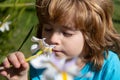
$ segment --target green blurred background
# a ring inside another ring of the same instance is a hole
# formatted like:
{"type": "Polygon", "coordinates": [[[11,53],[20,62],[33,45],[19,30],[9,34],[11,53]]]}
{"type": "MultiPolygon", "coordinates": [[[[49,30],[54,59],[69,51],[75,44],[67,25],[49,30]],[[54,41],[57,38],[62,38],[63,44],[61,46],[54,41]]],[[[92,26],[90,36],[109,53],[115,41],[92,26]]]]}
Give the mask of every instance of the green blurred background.
{"type": "MultiPolygon", "coordinates": [[[[17,50],[23,41],[25,37],[26,37],[32,26],[35,26],[37,23],[37,18],[35,10],[35,0],[0,0],[1,1],[0,4],[0,22],[3,22],[7,16],[9,16],[7,20],[5,21],[11,21],[10,28],[10,30],[8,31],[1,32],[0,30],[0,57],[4,56],[2,55],[7,55],[7,54],[17,50]]],[[[32,35],[35,35],[35,27],[34,30],[33,30],[31,35],[27,41],[20,50],[24,52],[26,56],[32,53],[30,53],[30,48],[31,44],[32,44],[30,39],[32,35]]]]}
{"type": "MultiPolygon", "coordinates": [[[[0,30],[0,63],[4,57],[10,53],[16,51],[22,43],[25,38],[33,25],[34,27],[38,22],[35,9],[35,0],[0,0],[0,22],[6,22],[10,21],[11,23],[9,28],[11,29],[8,31],[1,32],[0,30]]],[[[120,33],[120,0],[113,0],[114,4],[114,12],[113,19],[114,25],[118,32],[120,33]]],[[[35,26],[30,36],[21,49],[22,52],[24,52],[26,57],[30,56],[31,54],[30,48],[33,43],[31,41],[31,37],[37,35],[35,34],[36,30],[36,28],[35,26]]],[[[6,79],[0,76],[0,80],[6,80],[6,79]]]]}

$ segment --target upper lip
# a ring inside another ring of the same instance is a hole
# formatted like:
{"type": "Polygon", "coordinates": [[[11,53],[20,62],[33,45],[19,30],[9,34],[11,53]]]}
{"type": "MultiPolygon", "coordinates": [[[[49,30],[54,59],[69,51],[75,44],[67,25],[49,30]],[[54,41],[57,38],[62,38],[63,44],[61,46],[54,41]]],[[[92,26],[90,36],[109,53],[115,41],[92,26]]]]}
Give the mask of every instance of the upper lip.
{"type": "Polygon", "coordinates": [[[61,50],[54,49],[51,51],[56,52],[61,52],[61,50]]]}

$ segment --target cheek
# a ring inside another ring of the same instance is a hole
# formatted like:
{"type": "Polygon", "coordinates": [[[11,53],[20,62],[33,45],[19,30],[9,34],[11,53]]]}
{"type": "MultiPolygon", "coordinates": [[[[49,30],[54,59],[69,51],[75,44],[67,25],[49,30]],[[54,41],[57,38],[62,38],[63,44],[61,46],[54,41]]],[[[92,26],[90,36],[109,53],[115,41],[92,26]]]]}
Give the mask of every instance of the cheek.
{"type": "Polygon", "coordinates": [[[84,43],[78,43],[78,47],[77,45],[75,50],[76,54],[80,55],[83,49],[84,45],[84,43]]]}
{"type": "Polygon", "coordinates": [[[79,56],[83,49],[84,43],[85,42],[73,42],[70,46],[66,46],[66,50],[68,51],[66,51],[69,56],[79,56]]]}
{"type": "Polygon", "coordinates": [[[69,54],[76,56],[80,55],[81,51],[82,52],[84,45],[84,39],[82,38],[78,39],[77,39],[72,42],[71,41],[71,46],[69,46],[67,47],[69,51],[69,54]]]}

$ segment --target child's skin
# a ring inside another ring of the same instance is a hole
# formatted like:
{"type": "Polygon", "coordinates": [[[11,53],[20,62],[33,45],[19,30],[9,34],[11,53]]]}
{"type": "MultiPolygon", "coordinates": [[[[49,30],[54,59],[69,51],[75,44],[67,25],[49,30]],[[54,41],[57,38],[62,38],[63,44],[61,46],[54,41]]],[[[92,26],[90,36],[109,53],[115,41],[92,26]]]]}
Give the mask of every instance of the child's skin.
{"type": "Polygon", "coordinates": [[[46,39],[46,42],[49,44],[55,45],[55,49],[54,47],[53,52],[55,52],[56,56],[60,57],[64,57],[63,56],[69,59],[70,58],[77,57],[82,51],[84,44],[84,39],[81,31],[74,28],[75,27],[69,26],[71,27],[63,26],[58,24],[48,23],[49,24],[44,24],[43,27],[43,35],[46,39]]]}
{"type": "Polygon", "coordinates": [[[15,52],[13,53],[12,53],[8,56],[7,56],[3,62],[2,67],[3,65],[6,69],[5,70],[1,70],[0,73],[3,77],[4,76],[9,80],[28,80],[28,72],[29,66],[27,62],[26,63],[25,58],[22,52],[15,52]],[[13,65],[13,67],[10,67],[10,65],[13,65]]]}
{"type": "MultiPolygon", "coordinates": [[[[71,26],[67,27],[69,26],[63,26],[59,24],[50,22],[50,23],[45,24],[44,23],[42,32],[43,38],[44,36],[46,38],[46,42],[51,45],[55,45],[55,48],[53,48],[53,51],[58,58],[61,58],[66,57],[68,61],[69,60],[71,59],[71,58],[79,56],[82,57],[82,52],[84,44],[84,38],[82,32],[79,30],[78,30],[71,26]]],[[[0,71],[0,74],[6,77],[10,80],[27,80],[28,75],[27,77],[29,67],[28,63],[25,60],[25,58],[22,52],[15,52],[11,54],[3,61],[3,65],[6,69],[2,71],[0,71]],[[17,71],[17,74],[13,71],[17,70],[19,70],[19,75],[17,71]],[[13,65],[14,68],[11,68],[9,69],[10,65],[13,65]],[[8,70],[11,70],[13,72],[8,72],[8,70]],[[9,76],[12,75],[14,76],[9,76]],[[14,72],[14,75],[13,73],[14,72]]],[[[81,57],[78,62],[80,63],[78,65],[80,69],[84,66],[84,64],[86,63],[82,62],[81,57]]]]}

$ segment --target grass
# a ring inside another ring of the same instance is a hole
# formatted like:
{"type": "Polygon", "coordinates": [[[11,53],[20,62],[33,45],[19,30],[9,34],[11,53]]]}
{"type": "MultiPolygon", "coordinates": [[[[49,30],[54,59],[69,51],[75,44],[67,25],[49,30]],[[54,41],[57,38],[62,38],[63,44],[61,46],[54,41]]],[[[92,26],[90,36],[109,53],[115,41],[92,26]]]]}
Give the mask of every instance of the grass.
{"type": "MultiPolygon", "coordinates": [[[[1,22],[3,18],[4,19],[6,15],[7,17],[8,13],[10,16],[9,21],[12,21],[12,23],[10,27],[10,31],[2,33],[0,33],[0,36],[1,34],[3,39],[0,42],[0,44],[4,46],[4,45],[7,47],[2,48],[1,46],[0,49],[0,53],[4,53],[5,54],[0,54],[0,56],[3,55],[7,55],[7,54],[17,50],[18,48],[21,44],[24,39],[27,35],[31,27],[37,24],[37,18],[35,10],[35,6],[33,5],[29,6],[24,5],[26,4],[29,3],[35,3],[35,1],[31,0],[9,0],[11,1],[6,0],[5,2],[1,3],[0,4],[1,8],[0,9],[1,12],[3,12],[3,14],[0,14],[0,20],[1,22]],[[24,4],[23,6],[19,4],[24,4]],[[8,3],[10,4],[12,5],[8,5],[8,3]],[[20,5],[18,6],[17,4],[18,4],[20,5]]],[[[27,55],[31,55],[30,52],[30,47],[32,44],[30,40],[31,36],[30,37],[26,43],[24,45],[21,50],[22,51],[24,52],[27,57],[27,55]]],[[[34,29],[31,35],[35,35],[35,32],[34,29]]]]}
{"type": "Polygon", "coordinates": [[[117,31],[120,33],[120,9],[119,11],[120,7],[120,0],[114,0],[114,12],[113,19],[114,25],[117,31]]]}

